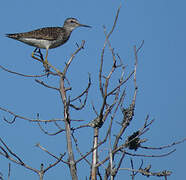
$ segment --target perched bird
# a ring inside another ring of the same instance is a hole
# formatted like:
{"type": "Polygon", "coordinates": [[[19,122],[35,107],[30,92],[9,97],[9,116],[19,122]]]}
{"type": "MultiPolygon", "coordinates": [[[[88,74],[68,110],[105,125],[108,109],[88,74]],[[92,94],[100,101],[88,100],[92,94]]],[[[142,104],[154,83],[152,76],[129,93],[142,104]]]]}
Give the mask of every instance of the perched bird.
{"type": "MultiPolygon", "coordinates": [[[[67,18],[64,23],[63,27],[48,27],[42,28],[35,30],[23,33],[7,34],[5,35],[8,37],[22,42],[40,49],[41,48],[46,50],[45,62],[47,63],[48,50],[62,45],[67,42],[73,30],[78,27],[86,27],[91,28],[91,26],[80,24],[78,20],[74,18],[67,18]]],[[[32,58],[34,55],[34,51],[32,54],[32,58]]]]}

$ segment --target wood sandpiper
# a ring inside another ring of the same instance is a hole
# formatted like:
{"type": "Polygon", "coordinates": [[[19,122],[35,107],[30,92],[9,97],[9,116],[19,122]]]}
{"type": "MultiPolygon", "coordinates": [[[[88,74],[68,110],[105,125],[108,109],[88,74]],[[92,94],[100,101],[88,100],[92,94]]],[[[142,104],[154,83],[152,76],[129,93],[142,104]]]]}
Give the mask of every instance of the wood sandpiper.
{"type": "MultiPolygon", "coordinates": [[[[48,50],[54,48],[58,47],[62,45],[67,42],[73,30],[78,27],[86,27],[90,28],[91,26],[80,24],[78,20],[74,18],[67,18],[64,23],[63,27],[48,27],[42,28],[27,32],[23,33],[7,34],[5,35],[8,37],[22,42],[40,49],[46,49],[45,63],[48,63],[47,58],[48,54],[48,50]]],[[[32,52],[32,57],[34,57],[34,53],[36,52],[32,52]]]]}

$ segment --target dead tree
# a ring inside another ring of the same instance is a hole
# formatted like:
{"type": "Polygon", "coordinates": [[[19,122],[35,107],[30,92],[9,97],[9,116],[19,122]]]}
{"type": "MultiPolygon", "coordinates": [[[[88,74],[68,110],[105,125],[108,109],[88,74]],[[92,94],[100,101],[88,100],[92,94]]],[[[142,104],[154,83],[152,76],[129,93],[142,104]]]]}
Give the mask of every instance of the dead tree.
{"type": "MultiPolygon", "coordinates": [[[[71,117],[71,110],[75,110],[77,113],[85,108],[87,104],[88,96],[91,85],[91,75],[88,76],[88,84],[78,96],[71,98],[68,94],[72,90],[67,73],[77,54],[84,49],[85,41],[82,41],[81,45],[77,47],[76,51],[72,55],[67,62],[63,70],[58,69],[52,65],[44,63],[43,55],[39,49],[35,49],[34,59],[42,63],[45,69],[45,73],[40,75],[27,75],[12,71],[2,66],[0,68],[10,73],[25,77],[37,78],[35,82],[47,88],[57,91],[60,95],[63,106],[63,117],[58,119],[47,119],[49,120],[40,119],[39,113],[34,120],[2,107],[0,107],[0,110],[11,115],[13,118],[11,122],[4,117],[4,121],[10,124],[16,123],[17,119],[23,119],[37,124],[43,133],[54,136],[65,131],[66,141],[66,150],[62,150],[60,157],[52,153],[38,142],[36,146],[55,159],[55,161],[45,168],[42,162],[39,169],[33,168],[23,161],[21,157],[16,154],[4,140],[0,137],[0,155],[6,158],[11,162],[19,165],[34,172],[38,175],[40,180],[43,180],[45,173],[59,163],[63,166],[68,166],[71,175],[71,179],[76,180],[78,179],[77,167],[80,162],[86,163],[87,170],[90,172],[89,179],[93,180],[102,179],[106,180],[109,179],[113,180],[117,176],[119,171],[127,170],[131,172],[131,179],[135,179],[136,175],[140,174],[147,177],[152,176],[168,178],[171,172],[167,170],[156,172],[151,172],[151,163],[148,167],[143,167],[143,160],[137,169],[134,168],[134,162],[132,158],[136,156],[145,157],[156,157],[158,158],[166,156],[174,152],[175,148],[163,154],[155,155],[147,153],[145,154],[139,154],[132,152],[142,148],[148,150],[159,150],[167,148],[171,148],[175,145],[184,142],[186,139],[167,145],[160,147],[148,147],[143,145],[147,140],[146,138],[142,138],[155,120],[149,120],[149,116],[146,117],[144,121],[144,125],[124,139],[126,132],[134,118],[138,88],[136,79],[138,60],[138,54],[143,47],[144,41],[138,46],[134,46],[134,63],[133,70],[128,74],[124,71],[127,67],[123,64],[122,59],[112,46],[110,38],[116,26],[120,10],[119,6],[111,31],[107,32],[106,27],[104,27],[105,40],[101,54],[98,77],[99,83],[98,87],[100,92],[99,107],[95,107],[94,102],[91,104],[92,110],[95,114],[95,118],[91,119],[86,123],[82,120],[87,119],[86,115],[81,120],[73,119],[71,117]],[[79,147],[79,142],[81,141],[81,137],[75,137],[75,132],[80,131],[86,127],[90,132],[92,129],[92,147],[87,147],[86,152],[79,147]],[[129,104],[125,104],[126,90],[128,81],[133,81],[134,86],[133,91],[133,95],[129,104]],[[54,87],[41,80],[41,78],[49,77],[52,76],[59,79],[59,87],[54,87]],[[58,130],[54,133],[49,132],[42,127],[43,123],[54,123],[54,124],[58,130]],[[111,54],[112,63],[110,65],[106,62],[104,57],[106,48],[108,48],[111,54]],[[128,157],[130,157],[130,165],[127,167],[123,167],[123,160],[128,157]],[[104,71],[104,66],[110,67],[109,71],[104,71]],[[76,120],[80,126],[76,126],[72,123],[76,120]],[[117,131],[113,131],[113,126],[117,126],[117,131]],[[104,150],[104,155],[100,154],[104,150]]],[[[9,169],[9,177],[11,180],[10,173],[10,166],[9,169]]]]}

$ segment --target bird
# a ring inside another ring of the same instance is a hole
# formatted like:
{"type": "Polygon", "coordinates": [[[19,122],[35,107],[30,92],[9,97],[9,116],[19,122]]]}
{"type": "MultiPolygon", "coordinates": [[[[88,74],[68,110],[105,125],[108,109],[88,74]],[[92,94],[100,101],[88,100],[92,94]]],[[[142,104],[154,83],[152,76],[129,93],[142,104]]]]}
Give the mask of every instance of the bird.
{"type": "MultiPolygon", "coordinates": [[[[48,50],[54,48],[58,47],[62,45],[68,41],[70,37],[73,30],[78,27],[84,27],[91,28],[91,26],[86,25],[82,24],[75,18],[67,18],[64,22],[64,23],[63,27],[46,27],[34,30],[27,32],[10,34],[6,34],[7,37],[10,38],[20,41],[31,46],[33,46],[40,49],[46,49],[46,53],[44,62],[48,63],[47,59],[48,55],[48,50]]],[[[33,50],[32,57],[34,57],[35,50],[34,52],[33,50]]]]}

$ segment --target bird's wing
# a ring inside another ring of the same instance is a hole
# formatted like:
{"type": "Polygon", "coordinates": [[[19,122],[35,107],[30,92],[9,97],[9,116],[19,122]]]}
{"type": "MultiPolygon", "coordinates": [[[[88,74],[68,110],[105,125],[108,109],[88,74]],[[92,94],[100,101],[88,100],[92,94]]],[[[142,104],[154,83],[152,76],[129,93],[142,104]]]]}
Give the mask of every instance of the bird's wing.
{"type": "Polygon", "coordinates": [[[43,28],[27,32],[23,33],[10,34],[6,34],[7,37],[15,39],[28,38],[34,38],[39,39],[52,40],[50,41],[57,39],[57,38],[59,35],[62,30],[63,32],[63,29],[59,27],[45,27],[47,28],[43,28]]]}

